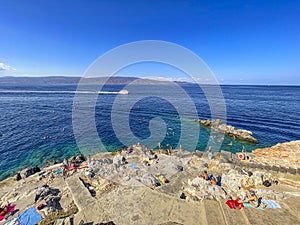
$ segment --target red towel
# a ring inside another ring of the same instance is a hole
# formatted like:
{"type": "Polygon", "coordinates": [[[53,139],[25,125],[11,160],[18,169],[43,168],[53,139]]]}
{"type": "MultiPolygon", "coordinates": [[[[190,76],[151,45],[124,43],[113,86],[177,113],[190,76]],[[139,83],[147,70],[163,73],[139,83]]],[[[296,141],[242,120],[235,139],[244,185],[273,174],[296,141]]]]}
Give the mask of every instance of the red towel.
{"type": "Polygon", "coordinates": [[[76,169],[76,165],[72,165],[68,167],[68,170],[71,170],[76,169]]]}
{"type": "Polygon", "coordinates": [[[244,207],[243,203],[239,203],[239,199],[235,199],[237,200],[230,200],[226,201],[226,204],[232,209],[239,209],[244,207]]]}

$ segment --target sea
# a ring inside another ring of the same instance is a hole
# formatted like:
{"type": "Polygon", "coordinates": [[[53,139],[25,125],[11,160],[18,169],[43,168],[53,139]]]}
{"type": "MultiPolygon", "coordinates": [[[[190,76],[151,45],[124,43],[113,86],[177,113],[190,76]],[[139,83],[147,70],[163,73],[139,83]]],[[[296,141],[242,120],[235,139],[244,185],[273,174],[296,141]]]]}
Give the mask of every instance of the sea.
{"type": "MultiPolygon", "coordinates": [[[[105,85],[101,90],[109,93],[79,93],[87,97],[96,95],[96,101],[94,105],[85,104],[80,108],[83,112],[93,110],[93,118],[89,118],[92,124],[76,124],[83,136],[78,135],[74,130],[74,111],[78,106],[74,107],[74,98],[77,93],[77,85],[53,85],[0,84],[0,181],[11,176],[19,170],[31,166],[42,166],[49,162],[61,161],[65,158],[82,153],[88,155],[103,151],[112,151],[128,146],[131,140],[135,143],[138,139],[141,144],[150,137],[159,132],[160,142],[164,148],[177,147],[181,144],[184,150],[193,151],[197,150],[206,151],[212,138],[210,130],[200,126],[199,134],[194,132],[199,125],[193,120],[198,119],[212,119],[212,107],[206,94],[197,84],[179,84],[185,95],[179,94],[177,89],[169,88],[167,84],[148,85],[142,84],[130,89],[128,95],[121,96],[115,93],[127,87],[124,85],[105,85]],[[94,123],[97,133],[97,141],[89,140],[90,145],[83,147],[78,146],[78,138],[92,137],[94,123]],[[196,109],[196,114],[183,109],[188,109],[191,101],[196,109]],[[191,142],[196,139],[196,145],[190,146],[191,142]],[[158,92],[164,93],[161,97],[158,92]]],[[[225,150],[236,152],[244,149],[250,152],[255,148],[268,147],[283,142],[291,141],[300,139],[300,86],[284,86],[222,85],[221,89],[225,104],[226,114],[226,123],[240,129],[245,129],[253,132],[253,136],[259,140],[258,144],[248,143],[220,135],[214,136],[214,141],[221,143],[220,147],[213,151],[225,150]]],[[[149,147],[157,148],[157,144],[149,147]]],[[[218,108],[218,104],[213,106],[218,108]]]]}

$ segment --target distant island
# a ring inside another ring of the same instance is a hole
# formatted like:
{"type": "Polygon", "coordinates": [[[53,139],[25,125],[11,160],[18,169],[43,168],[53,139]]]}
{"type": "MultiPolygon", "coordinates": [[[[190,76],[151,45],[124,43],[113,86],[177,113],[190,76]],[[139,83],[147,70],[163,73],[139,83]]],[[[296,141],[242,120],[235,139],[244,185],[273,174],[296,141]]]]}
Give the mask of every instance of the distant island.
{"type": "MultiPolygon", "coordinates": [[[[82,78],[83,77],[67,76],[58,76],[36,77],[22,77],[7,76],[3,77],[0,77],[0,84],[78,84],[82,78]]],[[[170,84],[171,82],[172,81],[155,80],[151,79],[147,79],[135,77],[128,77],[115,76],[111,77],[101,77],[87,78],[83,78],[82,82],[86,83],[87,84],[98,84],[96,83],[105,84],[129,84],[133,82],[134,81],[138,84],[170,84]]],[[[192,84],[188,82],[176,81],[175,82],[175,83],[182,84],[192,84]]]]}

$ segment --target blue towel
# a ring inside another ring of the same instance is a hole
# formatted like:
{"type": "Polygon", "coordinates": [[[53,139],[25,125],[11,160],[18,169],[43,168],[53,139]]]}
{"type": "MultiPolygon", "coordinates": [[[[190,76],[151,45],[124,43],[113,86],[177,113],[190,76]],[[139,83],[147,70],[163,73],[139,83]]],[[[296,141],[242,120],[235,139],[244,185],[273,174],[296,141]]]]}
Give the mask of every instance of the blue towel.
{"type": "Polygon", "coordinates": [[[18,221],[20,225],[34,225],[38,223],[38,222],[42,220],[42,218],[40,214],[38,213],[34,207],[32,207],[23,212],[18,215],[18,221]]]}
{"type": "Polygon", "coordinates": [[[63,169],[60,169],[56,171],[55,170],[54,174],[57,175],[61,173],[63,173],[63,169]]]}
{"type": "Polygon", "coordinates": [[[276,209],[277,208],[281,208],[280,204],[273,200],[262,200],[262,203],[266,204],[266,208],[272,208],[276,209]]]}
{"type": "Polygon", "coordinates": [[[137,164],[133,163],[129,165],[130,167],[138,169],[138,168],[137,164]]]}
{"type": "MultiPolygon", "coordinates": [[[[254,208],[250,203],[243,203],[245,207],[254,208]]],[[[264,208],[263,208],[259,206],[260,207],[255,208],[257,209],[264,210],[264,208]]]]}

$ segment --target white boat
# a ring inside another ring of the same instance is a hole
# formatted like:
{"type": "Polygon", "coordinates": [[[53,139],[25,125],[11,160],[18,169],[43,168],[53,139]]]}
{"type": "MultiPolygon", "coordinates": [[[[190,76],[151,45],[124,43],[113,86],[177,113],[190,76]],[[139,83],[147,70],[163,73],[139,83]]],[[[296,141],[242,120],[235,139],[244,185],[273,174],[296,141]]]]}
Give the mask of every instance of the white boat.
{"type": "Polygon", "coordinates": [[[128,94],[129,93],[128,90],[123,90],[119,91],[119,94],[128,94]]]}

